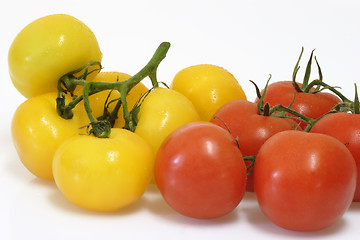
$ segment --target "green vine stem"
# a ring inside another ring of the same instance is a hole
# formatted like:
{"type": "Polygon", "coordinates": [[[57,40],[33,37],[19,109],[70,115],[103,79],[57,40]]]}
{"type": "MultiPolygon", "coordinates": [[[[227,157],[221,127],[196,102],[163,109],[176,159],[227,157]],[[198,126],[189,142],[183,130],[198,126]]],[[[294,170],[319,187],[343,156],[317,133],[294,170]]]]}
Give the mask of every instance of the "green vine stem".
{"type": "MultiPolygon", "coordinates": [[[[61,80],[61,84],[58,86],[64,85],[66,89],[62,88],[59,88],[59,98],[64,98],[62,93],[74,90],[73,85],[83,85],[83,92],[82,96],[76,97],[67,105],[65,105],[59,101],[60,106],[57,107],[59,115],[65,118],[71,114],[68,114],[77,104],[83,100],[84,106],[90,122],[92,129],[91,133],[98,137],[107,137],[111,128],[111,125],[108,119],[97,121],[92,115],[90,106],[89,97],[91,95],[106,90],[117,90],[120,94],[120,98],[118,101],[123,105],[123,114],[125,122],[124,128],[134,132],[136,125],[132,119],[127,104],[126,97],[131,89],[146,77],[150,77],[153,87],[158,87],[158,83],[156,77],[156,73],[159,63],[165,58],[171,44],[167,42],[162,42],[159,46],[150,60],[140,71],[130,78],[124,81],[111,83],[105,82],[87,82],[85,79],[71,78],[66,79],[67,83],[64,84],[64,79],[61,80]],[[110,127],[103,127],[104,124],[110,126],[110,127]],[[101,125],[97,123],[101,121],[101,125]]],[[[118,103],[114,111],[118,111],[120,107],[120,103],[118,103]]],[[[112,112],[111,116],[117,115],[117,112],[112,112]]]]}
{"type": "Polygon", "coordinates": [[[272,77],[271,74],[270,74],[265,86],[262,95],[257,85],[254,81],[250,80],[250,82],[254,85],[256,92],[257,96],[259,100],[257,104],[258,113],[261,115],[265,116],[269,116],[269,110],[270,108],[268,103],[264,103],[264,98],[267,91],[267,88],[271,78],[272,77]]]}
{"type": "Polygon", "coordinates": [[[309,131],[311,128],[319,119],[313,119],[301,114],[296,111],[282,105],[277,105],[273,107],[272,107],[269,112],[270,112],[270,116],[275,114],[275,112],[280,112],[280,115],[279,113],[275,116],[285,118],[290,118],[297,119],[301,121],[305,121],[307,123],[307,127],[303,130],[305,131],[309,131]],[[284,115],[283,113],[289,113],[293,115],[293,116],[284,115]]]}
{"type": "Polygon", "coordinates": [[[355,90],[355,98],[354,102],[351,101],[341,102],[336,105],[328,112],[316,119],[310,118],[302,114],[298,113],[298,112],[287,107],[281,105],[277,105],[271,108],[269,112],[271,116],[275,116],[285,118],[291,118],[306,122],[307,124],[306,128],[302,131],[307,132],[309,132],[316,122],[317,122],[324,117],[330,114],[341,112],[350,112],[354,114],[359,113],[359,100],[357,96],[357,90],[355,90]],[[294,116],[284,115],[284,113],[288,113],[293,115],[294,116]]]}
{"type": "Polygon", "coordinates": [[[256,158],[256,156],[254,155],[250,155],[252,156],[243,156],[244,161],[246,162],[250,162],[250,163],[247,167],[247,175],[248,175],[252,174],[254,170],[254,166],[256,158]]]}
{"type": "MultiPolygon", "coordinates": [[[[310,92],[311,89],[315,86],[323,86],[324,88],[329,90],[336,94],[343,102],[349,102],[351,101],[347,98],[334,87],[329,85],[325,83],[320,80],[316,79],[309,83],[305,89],[304,88],[304,92],[310,92]]],[[[311,92],[311,93],[315,93],[322,90],[319,90],[315,92],[311,92]]]]}
{"type": "Polygon", "coordinates": [[[354,106],[354,114],[360,114],[360,105],[358,95],[357,86],[355,82],[354,86],[355,84],[355,91],[354,106]]]}
{"type": "Polygon", "coordinates": [[[58,97],[61,97],[60,94],[69,92],[72,94],[75,89],[77,85],[85,85],[87,76],[94,72],[99,71],[100,71],[102,67],[100,62],[98,61],[92,60],[78,69],[74,71],[68,73],[59,79],[58,84],[58,97]],[[89,68],[92,66],[96,66],[100,67],[95,69],[89,72],[89,68]],[[77,77],[74,75],[82,71],[84,71],[85,72],[81,75],[77,77]]]}

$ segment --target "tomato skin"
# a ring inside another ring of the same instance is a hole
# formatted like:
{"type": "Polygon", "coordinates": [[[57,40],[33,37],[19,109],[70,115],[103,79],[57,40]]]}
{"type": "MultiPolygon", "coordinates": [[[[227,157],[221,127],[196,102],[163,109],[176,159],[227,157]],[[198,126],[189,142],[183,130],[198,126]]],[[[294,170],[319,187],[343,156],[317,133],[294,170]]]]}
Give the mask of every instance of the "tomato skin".
{"type": "Polygon", "coordinates": [[[232,74],[226,70],[224,68],[209,64],[200,64],[198,65],[190,66],[178,72],[172,81],[171,88],[185,95],[193,103],[200,115],[202,121],[209,121],[218,108],[219,108],[226,103],[231,101],[241,99],[246,100],[246,96],[241,86],[232,74]]]}
{"type": "MultiPolygon", "coordinates": [[[[17,90],[27,98],[33,97],[48,92],[53,92],[57,90],[57,85],[59,78],[68,73],[77,69],[86,64],[91,60],[101,61],[102,55],[96,38],[91,30],[83,23],[77,19],[71,16],[63,14],[54,14],[35,20],[18,33],[10,47],[8,55],[9,72],[12,81],[17,90]]],[[[88,76],[91,78],[95,76],[96,71],[88,76]]]]}
{"type": "Polygon", "coordinates": [[[183,95],[175,90],[164,88],[155,88],[148,94],[141,105],[138,117],[140,119],[134,132],[147,141],[152,147],[155,153],[156,153],[161,144],[168,135],[177,128],[190,122],[199,121],[200,117],[191,101],[183,95]]]}
{"type": "Polygon", "coordinates": [[[348,149],[338,140],[325,134],[311,133],[290,130],[278,133],[265,142],[258,154],[255,162],[254,179],[254,186],[259,205],[264,214],[273,222],[283,228],[296,231],[314,231],[323,229],[333,224],[341,217],[351,204],[356,184],[356,166],[355,161],[348,149]]]}
{"type": "MultiPolygon", "coordinates": [[[[290,119],[260,115],[258,112],[257,104],[244,100],[235,100],[223,105],[214,115],[211,122],[225,129],[228,129],[230,132],[237,140],[241,151],[244,156],[248,156],[257,155],[258,151],[265,141],[275,134],[281,131],[298,129],[301,130],[297,123],[290,119]]],[[[253,175],[249,174],[247,180],[247,191],[253,191],[253,175]]],[[[246,161],[248,167],[251,163],[250,161],[246,161]]],[[[248,170],[252,171],[253,169],[248,170]]]]}
{"type": "Polygon", "coordinates": [[[82,208],[94,211],[105,212],[115,211],[128,205],[136,201],[142,196],[148,185],[153,174],[154,160],[154,154],[150,146],[140,137],[128,130],[113,128],[109,138],[98,138],[91,135],[78,135],[68,139],[58,149],[55,154],[53,162],[53,168],[55,183],[69,201],[82,208]]]}
{"type": "Polygon", "coordinates": [[[339,113],[341,112],[332,114],[326,116],[321,119],[311,128],[310,132],[317,133],[322,133],[334,137],[343,143],[349,150],[353,156],[356,162],[357,168],[357,181],[356,188],[353,200],[355,203],[360,201],[360,145],[360,114],[343,113],[339,113]]]}
{"type": "Polygon", "coordinates": [[[235,139],[225,130],[213,124],[206,122],[193,122],[178,128],[168,136],[160,148],[155,161],[155,177],[156,183],[161,193],[166,201],[174,210],[183,215],[194,218],[205,219],[220,217],[232,211],[240,202],[245,192],[246,180],[246,168],[240,151],[237,146],[235,139]]]}
{"type": "MultiPolygon", "coordinates": [[[[324,92],[319,92],[314,94],[301,92],[298,92],[294,89],[292,81],[279,81],[268,85],[266,93],[263,101],[269,103],[270,107],[280,104],[287,107],[293,102],[292,109],[299,113],[311,118],[316,119],[320,117],[332,109],[337,103],[341,102],[340,98],[333,94],[324,92]]],[[[304,130],[307,124],[305,122],[301,122],[301,126],[304,130]]],[[[297,84],[301,87],[303,85],[300,83],[297,84]]],[[[259,100],[257,98],[256,102],[259,100]]]]}
{"type": "Polygon", "coordinates": [[[57,114],[56,107],[56,101],[57,93],[47,93],[29,99],[22,103],[17,109],[13,117],[11,125],[11,132],[14,145],[20,159],[26,168],[33,174],[38,177],[49,180],[53,180],[52,167],[52,161],[55,151],[63,141],[70,137],[79,133],[79,128],[81,125],[81,115],[75,111],[73,119],[66,120],[62,118],[57,114]]]}

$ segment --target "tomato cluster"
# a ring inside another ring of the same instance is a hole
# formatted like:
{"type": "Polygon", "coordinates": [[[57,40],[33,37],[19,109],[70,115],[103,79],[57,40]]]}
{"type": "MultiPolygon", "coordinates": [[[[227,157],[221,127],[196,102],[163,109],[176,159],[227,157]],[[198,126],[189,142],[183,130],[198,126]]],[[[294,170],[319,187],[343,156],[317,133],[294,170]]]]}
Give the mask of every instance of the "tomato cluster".
{"type": "Polygon", "coordinates": [[[261,210],[274,223],[286,229],[297,231],[316,231],[330,226],[342,216],[353,201],[360,201],[360,151],[360,129],[359,100],[350,101],[334,88],[324,83],[318,61],[319,79],[309,82],[312,52],[302,84],[295,80],[302,52],[295,67],[292,81],[280,81],[269,84],[261,91],[256,87],[258,98],[253,102],[249,101],[239,83],[232,74],[223,68],[208,63],[191,66],[178,72],[169,87],[160,87],[156,77],[157,66],[165,57],[170,43],[162,43],[146,66],[133,76],[119,72],[101,72],[101,61],[102,53],[94,35],[87,26],[75,18],[61,13],[41,18],[29,24],[17,35],[9,51],[9,63],[10,75],[15,87],[28,99],[18,107],[13,117],[11,129],[15,148],[24,166],[37,177],[54,181],[59,190],[73,203],[82,208],[97,211],[114,211],[138,200],[152,181],[158,188],[165,201],[176,211],[188,217],[204,219],[220,217],[234,210],[240,203],[246,191],[254,191],[261,210]],[[140,81],[149,76],[153,87],[149,89],[140,81]]]}

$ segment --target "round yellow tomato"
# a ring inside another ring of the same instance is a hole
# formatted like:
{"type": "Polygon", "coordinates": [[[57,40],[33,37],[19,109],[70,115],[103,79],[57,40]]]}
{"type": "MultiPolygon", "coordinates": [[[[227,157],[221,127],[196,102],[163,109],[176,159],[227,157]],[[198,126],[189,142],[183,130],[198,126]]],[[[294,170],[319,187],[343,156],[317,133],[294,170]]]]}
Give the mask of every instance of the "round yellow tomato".
{"type": "Polygon", "coordinates": [[[57,185],[60,190],[68,200],[78,206],[89,210],[105,212],[117,210],[134,202],[140,198],[146,189],[149,183],[153,173],[154,161],[154,154],[151,148],[142,138],[127,130],[113,128],[109,138],[97,138],[92,135],[79,135],[71,138],[61,145],[54,156],[53,165],[54,178],[57,185]]]}
{"type": "MultiPolygon", "coordinates": [[[[54,14],[35,20],[18,33],[10,47],[8,55],[8,61],[10,76],[14,85],[21,94],[28,98],[39,95],[43,93],[56,91],[58,80],[64,75],[81,67],[86,64],[91,60],[101,61],[102,55],[96,38],[92,31],[83,23],[77,19],[71,16],[63,14],[54,14]]],[[[95,77],[96,72],[89,75],[89,78],[95,77]]]]}
{"type": "Polygon", "coordinates": [[[181,93],[191,100],[199,113],[202,120],[209,121],[218,109],[226,103],[235,100],[246,100],[246,96],[241,86],[232,74],[226,70],[224,68],[209,64],[201,64],[199,65],[191,66],[182,70],[176,74],[171,85],[171,88],[181,93]]]}
{"type": "MultiPolygon", "coordinates": [[[[94,94],[89,97],[90,106],[92,111],[92,115],[96,118],[103,115],[106,100],[109,94],[110,90],[106,90],[98,93],[94,94]]],[[[94,78],[88,82],[113,82],[120,81],[118,82],[124,81],[130,78],[131,76],[125,73],[117,72],[101,72],[94,78]]],[[[127,96],[126,100],[127,100],[128,109],[131,110],[141,96],[147,92],[148,88],[144,84],[140,82],[132,88],[127,96]]],[[[116,121],[116,127],[123,127],[125,122],[123,118],[123,108],[121,107],[118,113],[118,118],[116,121]]],[[[112,100],[120,98],[120,94],[117,90],[112,91],[108,101],[109,102],[112,100]]],[[[82,95],[83,88],[79,85],[75,90],[75,95],[82,95]]],[[[117,102],[112,102],[109,106],[108,110],[112,112],[117,102]]],[[[84,111],[85,123],[88,123],[89,121],[88,117],[86,116],[84,111]]]]}
{"type": "Polygon", "coordinates": [[[11,130],[14,145],[20,159],[27,169],[36,176],[44,179],[53,180],[52,167],[52,162],[55,151],[64,140],[79,133],[79,127],[81,127],[79,114],[75,113],[73,118],[68,120],[61,118],[58,114],[56,108],[56,101],[57,93],[47,93],[29,99],[22,103],[17,109],[12,119],[11,130]]]}
{"type": "Polygon", "coordinates": [[[157,152],[164,139],[173,131],[177,128],[187,123],[200,120],[200,117],[191,101],[182,94],[171,89],[163,88],[154,88],[145,98],[140,108],[138,117],[139,121],[134,132],[147,141],[152,147],[155,153],[157,152]]]}

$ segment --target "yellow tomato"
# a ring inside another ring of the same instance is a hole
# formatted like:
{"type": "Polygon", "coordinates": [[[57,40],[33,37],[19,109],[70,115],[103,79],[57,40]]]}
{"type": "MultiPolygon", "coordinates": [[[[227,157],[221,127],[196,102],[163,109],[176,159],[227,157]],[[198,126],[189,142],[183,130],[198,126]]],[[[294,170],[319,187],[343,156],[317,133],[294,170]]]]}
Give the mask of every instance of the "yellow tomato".
{"type": "MultiPolygon", "coordinates": [[[[9,70],[11,79],[14,85],[21,94],[28,98],[39,95],[43,93],[56,91],[59,78],[68,73],[77,69],[86,64],[91,60],[101,61],[102,55],[96,38],[92,31],[83,23],[77,19],[71,16],[63,14],[54,14],[37,19],[28,25],[21,31],[17,35],[9,49],[8,58],[9,70]]],[[[89,78],[95,77],[96,71],[89,76],[89,78]]]]}
{"type": "Polygon", "coordinates": [[[241,86],[232,74],[226,70],[224,68],[209,64],[201,64],[186,68],[177,73],[172,82],[171,88],[181,93],[191,100],[199,113],[202,120],[209,121],[218,109],[226,103],[235,100],[246,100],[246,96],[241,86]]]}
{"type": "Polygon", "coordinates": [[[161,144],[168,135],[177,128],[187,123],[200,120],[200,117],[191,101],[181,94],[172,89],[162,88],[155,88],[146,97],[140,107],[140,111],[138,117],[140,119],[134,132],[147,141],[152,147],[155,153],[157,152],[161,144]]]}
{"type": "Polygon", "coordinates": [[[61,145],[55,155],[53,165],[54,178],[58,187],[68,200],[80,207],[91,210],[104,212],[117,210],[134,202],[140,198],[146,189],[149,183],[153,173],[154,161],[154,154],[151,148],[142,138],[127,130],[113,128],[109,138],[97,138],[91,135],[79,135],[71,138],[61,145]]]}
{"type": "Polygon", "coordinates": [[[11,130],[14,145],[20,159],[27,169],[36,176],[44,179],[53,180],[52,167],[52,162],[55,151],[64,140],[79,133],[80,121],[79,114],[75,113],[73,118],[68,120],[63,119],[57,114],[56,107],[56,101],[57,93],[48,93],[28,99],[18,107],[12,119],[11,130]]]}
{"type": "MultiPolygon", "coordinates": [[[[92,111],[93,116],[96,118],[103,115],[105,103],[110,91],[111,90],[106,90],[98,93],[94,94],[89,97],[90,106],[92,111]]],[[[125,73],[115,72],[101,72],[94,78],[88,82],[113,82],[120,81],[118,82],[124,81],[130,78],[131,76],[125,73]]],[[[131,89],[126,99],[127,99],[128,109],[131,110],[141,96],[149,90],[144,84],[140,82],[135,86],[131,89]]],[[[123,127],[125,122],[123,118],[123,108],[121,107],[118,114],[118,119],[116,120],[115,127],[123,127]]],[[[117,90],[112,91],[108,101],[109,102],[112,100],[120,98],[120,94],[117,90]]],[[[78,86],[75,90],[75,95],[82,95],[82,87],[78,86]]],[[[112,112],[117,102],[112,102],[109,106],[108,110],[112,112]]],[[[85,119],[84,120],[85,125],[89,120],[84,112],[85,119]]]]}

